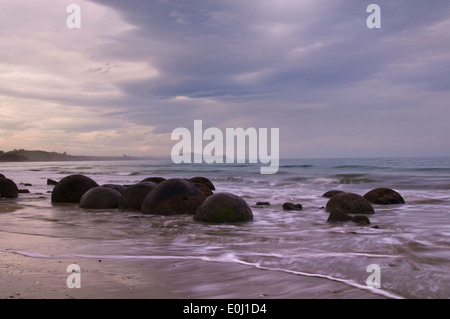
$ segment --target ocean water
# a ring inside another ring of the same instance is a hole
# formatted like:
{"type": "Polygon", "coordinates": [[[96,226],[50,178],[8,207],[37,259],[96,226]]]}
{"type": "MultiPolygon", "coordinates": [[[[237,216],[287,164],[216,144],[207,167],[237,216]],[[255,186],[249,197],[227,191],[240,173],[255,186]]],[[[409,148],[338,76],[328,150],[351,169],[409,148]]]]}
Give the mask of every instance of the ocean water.
{"type": "MultiPolygon", "coordinates": [[[[302,159],[281,161],[278,173],[273,175],[259,175],[259,164],[174,164],[169,160],[155,160],[100,162],[58,162],[4,163],[0,164],[0,172],[17,183],[18,187],[30,190],[30,194],[20,194],[18,199],[0,199],[0,207],[7,208],[0,211],[0,237],[19,238],[6,244],[0,242],[0,250],[18,253],[36,258],[57,258],[70,256],[87,258],[136,259],[191,259],[240,264],[264,270],[266,274],[281,272],[297,276],[319,277],[390,298],[450,298],[450,157],[429,157],[422,158],[302,159]],[[204,176],[213,182],[217,191],[227,191],[243,197],[252,208],[254,218],[252,222],[237,224],[207,224],[194,221],[192,215],[166,216],[155,216],[117,210],[86,210],[74,205],[52,205],[50,200],[52,187],[46,184],[47,178],[58,180],[70,174],[83,174],[92,178],[98,183],[133,184],[147,177],[158,176],[166,178],[204,176]],[[406,205],[374,205],[375,214],[369,216],[372,225],[362,227],[352,222],[327,223],[328,213],[323,209],[329,199],[321,197],[325,192],[334,189],[363,194],[376,187],[392,187],[404,197],[406,205]],[[369,288],[365,282],[372,273],[367,270],[369,265],[378,265],[380,288],[369,288]],[[303,211],[283,211],[283,202],[302,203],[303,211]],[[254,207],[257,201],[267,201],[272,204],[267,207],[254,207]]],[[[239,291],[234,297],[239,298],[239,291]]]]}

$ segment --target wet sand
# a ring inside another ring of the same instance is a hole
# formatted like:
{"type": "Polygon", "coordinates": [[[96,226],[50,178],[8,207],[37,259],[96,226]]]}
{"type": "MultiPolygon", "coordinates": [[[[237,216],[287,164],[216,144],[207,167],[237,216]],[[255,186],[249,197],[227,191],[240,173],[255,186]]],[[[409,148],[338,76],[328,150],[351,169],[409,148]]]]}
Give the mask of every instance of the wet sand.
{"type": "Polygon", "coordinates": [[[54,258],[40,258],[24,256],[16,253],[1,251],[0,256],[0,298],[51,299],[65,299],[69,298],[82,299],[242,299],[329,299],[384,298],[379,295],[326,279],[300,276],[281,272],[267,271],[246,265],[197,260],[118,260],[112,259],[96,260],[85,258],[68,259],[54,258]],[[75,263],[80,266],[80,288],[68,288],[66,282],[71,273],[66,272],[67,266],[75,263]]]}
{"type": "MultiPolygon", "coordinates": [[[[180,259],[172,258],[162,259],[110,258],[98,259],[82,257],[68,257],[30,256],[19,253],[21,245],[36,239],[28,234],[0,231],[0,299],[179,299],[253,299],[257,300],[272,299],[378,299],[384,297],[364,289],[359,289],[340,282],[322,278],[310,277],[279,271],[259,269],[254,266],[232,262],[222,262],[194,259],[180,259]],[[68,288],[66,279],[72,274],[66,270],[70,264],[77,264],[80,268],[80,288],[68,288]],[[8,250],[15,246],[14,252],[8,250]]],[[[10,213],[26,208],[26,204],[21,204],[15,201],[1,201],[0,213],[10,213]]],[[[49,237],[38,238],[40,245],[57,245],[57,239],[49,237]]]]}

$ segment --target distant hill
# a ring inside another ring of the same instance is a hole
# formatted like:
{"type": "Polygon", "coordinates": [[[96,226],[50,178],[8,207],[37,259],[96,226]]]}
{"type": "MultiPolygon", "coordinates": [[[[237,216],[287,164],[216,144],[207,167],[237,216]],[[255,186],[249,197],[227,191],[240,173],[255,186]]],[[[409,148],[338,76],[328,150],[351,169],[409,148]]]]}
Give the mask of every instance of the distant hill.
{"type": "Polygon", "coordinates": [[[136,160],[141,158],[136,157],[132,157],[124,155],[119,157],[112,157],[90,156],[79,156],[69,155],[65,153],[50,152],[38,150],[27,150],[21,149],[5,152],[0,150],[0,162],[22,162],[45,161],[87,161],[96,160],[100,161],[115,160],[136,160]]]}

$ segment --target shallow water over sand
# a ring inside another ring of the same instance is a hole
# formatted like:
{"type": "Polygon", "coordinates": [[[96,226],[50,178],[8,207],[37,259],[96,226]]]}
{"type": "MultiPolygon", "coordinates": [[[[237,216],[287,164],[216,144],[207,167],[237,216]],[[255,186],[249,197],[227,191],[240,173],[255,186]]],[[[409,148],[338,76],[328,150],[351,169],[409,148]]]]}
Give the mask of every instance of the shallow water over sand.
{"type": "MultiPolygon", "coordinates": [[[[14,180],[20,188],[28,188],[31,194],[20,194],[18,199],[1,199],[0,204],[0,250],[17,253],[35,258],[68,258],[75,257],[106,260],[157,260],[166,263],[193,261],[208,265],[220,264],[235,265],[240,269],[260,269],[259,277],[283,276],[320,278],[332,288],[337,282],[362,292],[392,298],[450,298],[450,160],[446,158],[430,159],[335,159],[282,161],[279,173],[275,175],[258,175],[259,167],[247,165],[211,165],[179,166],[167,161],[35,163],[2,163],[1,173],[14,180]],[[47,178],[58,180],[70,174],[85,174],[100,183],[132,184],[150,176],[175,177],[205,176],[213,181],[217,191],[227,191],[243,197],[251,207],[258,201],[270,201],[270,207],[252,207],[254,218],[252,222],[237,224],[208,224],[194,221],[191,215],[169,216],[151,216],[117,210],[96,210],[82,209],[75,205],[53,205],[50,201],[52,186],[45,185],[47,178]],[[371,226],[360,226],[352,222],[333,224],[327,223],[328,214],[324,210],[327,200],[321,196],[326,190],[337,189],[363,194],[376,187],[390,187],[395,189],[407,200],[405,205],[374,206],[375,214],[370,216],[371,226]],[[381,289],[369,289],[366,284],[369,274],[367,267],[372,264],[379,265],[381,273],[381,289]],[[284,211],[281,206],[285,202],[302,203],[303,211],[284,211]],[[26,187],[20,182],[33,184],[26,187]]],[[[189,271],[187,281],[198,283],[208,270],[209,265],[200,272],[189,271]]],[[[295,292],[300,289],[293,279],[291,287],[288,280],[281,289],[295,292]]],[[[239,298],[239,291],[225,296],[239,298]]],[[[218,293],[211,281],[211,292],[218,293]]],[[[242,276],[242,286],[249,280],[242,276]]],[[[200,289],[209,289],[204,283],[200,289]]],[[[304,298],[313,297],[299,293],[304,298]]]]}

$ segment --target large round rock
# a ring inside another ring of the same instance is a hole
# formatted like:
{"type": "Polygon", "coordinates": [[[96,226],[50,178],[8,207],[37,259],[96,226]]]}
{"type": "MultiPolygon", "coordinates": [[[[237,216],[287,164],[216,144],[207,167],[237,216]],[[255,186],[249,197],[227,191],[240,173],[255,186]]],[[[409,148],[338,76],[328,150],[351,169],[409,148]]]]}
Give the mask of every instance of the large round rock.
{"type": "Polygon", "coordinates": [[[80,200],[80,207],[84,208],[97,209],[104,209],[117,208],[119,200],[121,196],[120,192],[109,187],[104,187],[100,186],[96,187],[90,189],[84,194],[80,200]]]}
{"type": "Polygon", "coordinates": [[[225,192],[216,193],[205,200],[197,210],[194,216],[194,220],[206,222],[219,223],[229,223],[244,222],[253,220],[253,214],[249,206],[241,197],[225,192]]]}
{"type": "Polygon", "coordinates": [[[135,210],[139,211],[145,198],[150,192],[157,184],[154,182],[140,182],[129,187],[123,192],[118,205],[119,208],[125,210],[135,210]]]}
{"type": "Polygon", "coordinates": [[[326,211],[331,212],[335,209],[339,209],[348,214],[373,214],[374,210],[370,202],[363,197],[357,194],[351,193],[342,193],[334,195],[326,204],[326,211]]]}
{"type": "Polygon", "coordinates": [[[203,192],[189,181],[182,179],[175,178],[173,179],[169,179],[162,182],[155,186],[151,192],[146,196],[142,204],[141,212],[145,214],[170,215],[185,214],[194,214],[197,209],[206,197],[203,192]]]}
{"type": "Polygon", "coordinates": [[[88,177],[83,175],[71,175],[65,177],[58,182],[55,186],[52,193],[51,200],[54,203],[79,203],[83,195],[90,189],[99,186],[95,181],[88,177]]]}
{"type": "Polygon", "coordinates": [[[366,193],[363,197],[373,204],[385,205],[394,204],[403,204],[406,202],[405,201],[401,195],[397,192],[389,188],[376,188],[366,193]]]}
{"type": "Polygon", "coordinates": [[[12,198],[17,198],[18,196],[19,191],[17,186],[13,180],[6,178],[0,178],[0,191],[1,197],[12,198]]]}
{"type": "Polygon", "coordinates": [[[142,182],[140,183],[145,182],[153,182],[157,184],[159,184],[161,182],[165,181],[166,179],[162,177],[149,177],[147,178],[146,178],[139,182],[142,182]]]}

